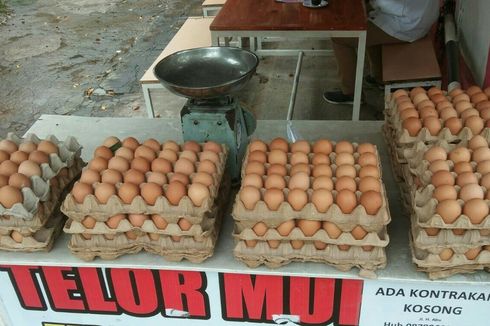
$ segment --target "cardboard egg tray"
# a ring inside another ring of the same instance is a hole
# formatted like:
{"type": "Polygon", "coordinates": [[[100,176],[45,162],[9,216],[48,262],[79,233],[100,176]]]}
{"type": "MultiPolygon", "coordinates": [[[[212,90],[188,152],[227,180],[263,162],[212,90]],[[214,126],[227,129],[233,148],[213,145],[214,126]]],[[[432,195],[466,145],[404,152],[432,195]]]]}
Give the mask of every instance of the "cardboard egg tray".
{"type": "Polygon", "coordinates": [[[481,246],[490,245],[490,230],[466,229],[463,235],[455,235],[452,231],[452,229],[440,229],[438,234],[434,236],[430,236],[426,233],[425,229],[419,226],[415,223],[411,223],[411,229],[414,246],[420,249],[427,249],[441,247],[450,247],[453,245],[470,244],[476,246],[481,246]]]}
{"type": "Polygon", "coordinates": [[[310,261],[324,263],[331,265],[342,271],[347,271],[355,267],[364,270],[373,271],[386,266],[386,256],[384,247],[375,247],[370,251],[365,251],[361,247],[351,246],[348,250],[342,251],[335,245],[328,245],[324,250],[317,250],[312,242],[305,242],[301,249],[293,249],[289,241],[281,242],[277,249],[271,249],[267,242],[262,241],[258,242],[255,247],[251,248],[246,246],[245,241],[239,241],[234,248],[234,256],[240,261],[253,268],[257,267],[263,264],[270,268],[277,268],[295,261],[301,262],[310,261]]]}

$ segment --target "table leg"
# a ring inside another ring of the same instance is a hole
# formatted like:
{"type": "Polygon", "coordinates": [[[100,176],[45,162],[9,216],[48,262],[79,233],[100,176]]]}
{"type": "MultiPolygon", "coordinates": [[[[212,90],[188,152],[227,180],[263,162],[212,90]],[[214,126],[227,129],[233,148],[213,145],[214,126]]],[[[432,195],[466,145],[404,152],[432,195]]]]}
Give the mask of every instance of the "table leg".
{"type": "Polygon", "coordinates": [[[144,99],[146,106],[147,113],[149,118],[154,118],[154,111],[152,103],[149,89],[151,88],[150,86],[146,84],[142,84],[142,88],[144,99]]]}
{"type": "Polygon", "coordinates": [[[352,121],[358,121],[359,119],[360,108],[362,92],[362,85],[364,65],[365,58],[366,38],[366,31],[360,31],[358,37],[358,51],[356,69],[355,89],[354,96],[353,110],[352,121]]]}

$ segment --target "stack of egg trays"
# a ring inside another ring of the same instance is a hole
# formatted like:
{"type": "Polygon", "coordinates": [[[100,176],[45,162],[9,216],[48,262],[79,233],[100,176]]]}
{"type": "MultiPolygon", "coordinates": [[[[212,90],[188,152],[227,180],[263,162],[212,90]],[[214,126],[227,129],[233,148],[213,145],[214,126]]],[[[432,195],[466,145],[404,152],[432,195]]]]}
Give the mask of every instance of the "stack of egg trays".
{"type": "MultiPolygon", "coordinates": [[[[377,270],[386,266],[386,254],[385,249],[389,242],[389,238],[386,227],[391,220],[385,187],[381,181],[382,206],[376,215],[369,215],[362,205],[358,205],[350,214],[344,214],[335,203],[337,191],[333,190],[334,204],[324,213],[319,213],[310,199],[301,211],[295,211],[286,200],[279,207],[277,211],[270,211],[263,199],[258,202],[253,210],[246,210],[237,193],[232,213],[235,223],[233,236],[235,240],[234,257],[253,269],[263,264],[270,268],[276,268],[295,261],[302,262],[308,261],[329,264],[342,271],[347,271],[355,267],[359,268],[361,272],[377,270]],[[328,221],[334,223],[343,233],[336,239],[331,238],[322,227],[313,236],[306,236],[297,226],[286,236],[282,236],[275,228],[286,221],[303,219],[315,221],[328,221]],[[352,229],[358,225],[362,226],[368,233],[362,240],[355,240],[351,233],[352,229]],[[269,228],[263,236],[258,236],[252,229],[255,224],[261,222],[269,228]],[[294,249],[290,242],[295,240],[304,241],[304,245],[299,249],[294,249]],[[269,240],[280,240],[279,246],[273,250],[268,244],[269,240]],[[318,241],[326,245],[324,249],[317,249],[314,243],[318,241]],[[258,241],[254,247],[247,247],[246,241],[258,241]],[[347,250],[340,250],[338,245],[346,245],[351,247],[347,250]],[[370,251],[362,249],[364,247],[373,247],[370,251]]],[[[248,150],[242,168],[242,178],[245,174],[248,150]]],[[[335,162],[335,152],[329,155],[331,162],[335,162]]],[[[378,162],[378,167],[381,174],[380,158],[377,152],[378,162]]],[[[307,189],[308,196],[311,200],[312,189],[307,189]]],[[[336,164],[332,164],[333,175],[335,175],[336,164]]],[[[287,198],[288,189],[284,189],[285,198],[287,198]]],[[[356,191],[357,200],[362,193],[356,191]]],[[[266,191],[262,187],[261,194],[266,191]]],[[[288,173],[290,168],[288,163],[287,167],[288,173]]],[[[357,163],[356,170],[360,170],[357,163]]],[[[356,150],[357,144],[353,143],[356,150]]],[[[336,177],[331,177],[334,182],[336,177]]],[[[268,167],[269,163],[264,164],[268,167]]]]}
{"type": "MultiPolygon", "coordinates": [[[[431,279],[444,278],[455,274],[472,272],[490,267],[490,251],[486,246],[490,245],[490,216],[486,217],[480,224],[473,224],[468,217],[462,214],[452,223],[445,223],[441,216],[436,213],[437,200],[432,196],[435,188],[430,182],[432,174],[428,169],[429,163],[423,159],[423,154],[432,146],[419,142],[410,150],[404,151],[408,160],[409,173],[405,174],[412,198],[410,211],[411,219],[411,228],[409,234],[413,262],[417,265],[419,270],[426,272],[431,279]],[[481,251],[475,259],[470,260],[463,254],[467,251],[476,247],[482,247],[481,251]],[[442,261],[439,255],[446,248],[452,249],[455,254],[447,261],[442,261]],[[429,236],[425,229],[437,229],[440,231],[434,236],[429,236]],[[455,235],[452,230],[464,231],[463,235],[455,235]],[[416,177],[420,180],[418,185],[412,180],[416,177]]],[[[459,144],[453,144],[443,141],[438,141],[435,145],[443,147],[448,153],[454,148],[468,145],[466,140],[459,144]]],[[[460,187],[455,186],[458,192],[460,187]]]]}
{"type": "MultiPolygon", "coordinates": [[[[72,235],[69,247],[73,254],[86,261],[91,261],[97,257],[110,260],[126,254],[136,253],[143,250],[159,255],[170,261],[179,261],[186,259],[195,263],[199,263],[212,256],[219,231],[222,218],[224,213],[226,201],[221,199],[226,197],[229,192],[230,182],[224,171],[228,154],[227,148],[223,145],[223,151],[219,154],[220,160],[217,166],[217,171],[213,176],[214,182],[210,187],[210,197],[199,207],[195,207],[188,196],[184,196],[176,207],[171,205],[165,196],[160,196],[153,206],[147,204],[140,195],[134,198],[131,204],[124,204],[118,196],[112,196],[106,204],[100,204],[94,195],[88,195],[82,204],[77,203],[71,194],[68,194],[61,208],[62,212],[70,218],[65,225],[64,232],[72,235]],[[128,220],[122,220],[116,229],[109,228],[105,222],[112,216],[121,214],[143,214],[148,215],[157,214],[164,218],[168,224],[163,230],[156,227],[151,219],[147,219],[141,227],[136,227],[130,224],[128,220]],[[96,219],[95,226],[90,230],[81,223],[87,215],[96,219]],[[177,224],[180,218],[186,218],[192,225],[190,229],[184,232],[177,224]],[[128,238],[124,232],[133,231],[135,239],[128,238]],[[172,241],[173,237],[181,237],[179,241],[172,241]]],[[[165,184],[164,191],[169,186],[165,184]]],[[[194,174],[190,174],[191,181],[194,174]]]]}
{"type": "MultiPolygon", "coordinates": [[[[11,208],[7,209],[0,205],[0,249],[8,251],[49,251],[52,247],[54,241],[60,233],[64,222],[62,215],[58,212],[58,205],[65,190],[80,172],[84,164],[80,157],[81,153],[81,147],[74,137],[67,137],[65,141],[60,141],[55,137],[50,135],[45,138],[58,146],[60,154],[49,154],[49,163],[41,164],[42,175],[30,177],[32,188],[25,187],[21,190],[23,197],[23,204],[14,204],[11,208]],[[23,236],[20,243],[13,240],[10,235],[12,231],[17,231],[23,236]]],[[[29,134],[23,139],[10,132],[6,139],[13,141],[18,145],[24,142],[30,141],[37,144],[42,140],[33,134],[29,134]]]]}

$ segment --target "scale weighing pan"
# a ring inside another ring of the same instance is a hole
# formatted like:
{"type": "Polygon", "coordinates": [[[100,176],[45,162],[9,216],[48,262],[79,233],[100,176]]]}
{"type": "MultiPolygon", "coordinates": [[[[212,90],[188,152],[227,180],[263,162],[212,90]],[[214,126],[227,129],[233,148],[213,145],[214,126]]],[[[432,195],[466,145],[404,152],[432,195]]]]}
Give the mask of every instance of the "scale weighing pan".
{"type": "Polygon", "coordinates": [[[258,57],[252,52],[238,48],[230,47],[206,47],[179,51],[170,55],[158,62],[154,69],[154,74],[165,87],[175,94],[189,98],[198,99],[208,99],[225,96],[242,88],[255,72],[259,62],[258,57]]]}

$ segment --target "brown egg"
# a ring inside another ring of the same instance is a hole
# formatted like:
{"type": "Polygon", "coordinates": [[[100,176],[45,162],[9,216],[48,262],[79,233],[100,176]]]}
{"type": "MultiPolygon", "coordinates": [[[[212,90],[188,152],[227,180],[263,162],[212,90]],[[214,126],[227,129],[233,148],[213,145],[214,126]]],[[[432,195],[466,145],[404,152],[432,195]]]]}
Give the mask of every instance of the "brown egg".
{"type": "Polygon", "coordinates": [[[180,173],[174,173],[170,178],[170,182],[174,181],[178,181],[182,183],[183,185],[187,186],[190,182],[190,177],[187,175],[180,173]]]}
{"type": "Polygon", "coordinates": [[[353,144],[345,140],[341,140],[343,141],[339,141],[335,146],[335,152],[338,154],[344,152],[346,152],[352,154],[354,153],[354,149],[353,144]]]}
{"type": "Polygon", "coordinates": [[[108,168],[108,161],[105,159],[101,157],[94,157],[88,164],[88,168],[99,172],[99,173],[108,168]]]}
{"type": "Polygon", "coordinates": [[[106,169],[108,170],[104,170],[101,174],[101,181],[104,183],[116,184],[122,182],[123,178],[122,174],[118,171],[113,169],[106,169]]]}
{"type": "Polygon", "coordinates": [[[149,235],[150,240],[154,241],[158,241],[160,237],[160,234],[156,233],[147,233],[148,237],[149,235]]]}
{"type": "Polygon", "coordinates": [[[24,237],[20,232],[13,230],[12,232],[11,230],[10,236],[14,241],[18,243],[22,243],[24,237]]]}
{"type": "Polygon", "coordinates": [[[41,140],[37,146],[37,150],[41,151],[49,155],[50,154],[58,154],[59,152],[58,146],[52,142],[48,140],[41,140]]]}
{"type": "Polygon", "coordinates": [[[250,152],[248,156],[248,162],[256,161],[262,164],[265,164],[267,161],[267,156],[265,152],[259,150],[255,150],[257,151],[250,152]]]}
{"type": "Polygon", "coordinates": [[[86,216],[81,222],[83,226],[87,229],[93,229],[96,224],[96,219],[91,216],[86,216]]]}
{"type": "Polygon", "coordinates": [[[454,109],[448,108],[447,108],[440,111],[440,116],[441,118],[444,122],[444,127],[449,129],[450,130],[452,134],[457,134],[463,128],[463,124],[461,120],[457,115],[457,113],[454,109]]]}
{"type": "Polygon", "coordinates": [[[481,174],[482,175],[486,175],[484,174],[490,173],[490,160],[486,160],[488,161],[482,161],[478,163],[476,168],[477,172],[481,174]]]}
{"type": "Polygon", "coordinates": [[[414,108],[407,108],[399,113],[400,117],[401,120],[404,121],[408,119],[413,118],[419,119],[420,117],[418,111],[414,108]]]}
{"type": "Polygon", "coordinates": [[[196,152],[189,150],[184,150],[179,154],[179,158],[184,158],[194,163],[198,161],[198,156],[196,153],[196,152]]]}
{"type": "Polygon", "coordinates": [[[344,152],[336,155],[335,160],[335,164],[338,166],[345,164],[353,165],[355,164],[355,160],[353,155],[349,153],[345,152],[344,152]]]}
{"type": "Polygon", "coordinates": [[[134,152],[130,149],[126,147],[119,147],[121,148],[117,149],[114,155],[117,157],[120,157],[125,159],[129,162],[133,160],[134,156],[134,152]]]}
{"type": "MultiPolygon", "coordinates": [[[[282,176],[286,176],[287,174],[287,170],[285,166],[278,164],[271,164],[267,169],[267,175],[273,174],[277,174],[282,176]]],[[[259,171],[263,171],[265,172],[265,167],[264,169],[262,164],[262,168],[258,168],[258,166],[254,167],[255,170],[259,171]]],[[[263,175],[264,173],[260,173],[258,174],[263,175]]],[[[248,165],[247,168],[248,170],[248,165]]]]}
{"type": "Polygon", "coordinates": [[[290,175],[292,176],[296,174],[301,172],[306,174],[309,175],[311,174],[311,169],[309,165],[304,163],[299,163],[291,167],[290,171],[290,175]]]}
{"type": "Polygon", "coordinates": [[[119,224],[122,220],[126,219],[126,215],[122,214],[120,214],[112,216],[105,222],[108,227],[112,229],[116,229],[119,225],[119,224]]]}
{"type": "Polygon", "coordinates": [[[432,197],[433,196],[438,202],[442,202],[442,201],[451,199],[452,200],[456,200],[458,195],[456,189],[451,185],[440,185],[434,189],[432,197]]]}
{"type": "Polygon", "coordinates": [[[10,154],[2,150],[0,150],[0,163],[5,162],[3,161],[9,160],[10,156],[10,154]]]}
{"type": "Polygon", "coordinates": [[[488,96],[486,97],[489,97],[490,99],[490,86],[486,88],[482,91],[488,96]]]}
{"type": "Polygon", "coordinates": [[[470,102],[470,98],[467,94],[463,93],[460,93],[452,98],[452,103],[455,104],[462,101],[470,102]]]}
{"type": "Polygon", "coordinates": [[[170,141],[165,141],[162,145],[162,151],[165,150],[171,150],[175,152],[179,152],[180,151],[180,147],[175,141],[169,140],[170,141]]]}
{"type": "Polygon", "coordinates": [[[364,153],[360,155],[358,159],[358,163],[361,167],[363,166],[370,165],[374,165],[374,166],[378,165],[378,160],[376,154],[370,153],[364,153]]]}
{"type": "MultiPolygon", "coordinates": [[[[483,186],[486,190],[490,190],[490,174],[486,174],[481,178],[480,183],[480,185],[483,186]]],[[[490,195],[490,191],[488,191],[487,196],[487,198],[489,193],[490,195]]]]}
{"type": "Polygon", "coordinates": [[[361,143],[363,144],[359,144],[357,148],[357,152],[362,155],[362,154],[367,153],[371,153],[375,154],[376,152],[376,148],[373,144],[369,143],[361,143]]]}
{"type": "Polygon", "coordinates": [[[210,187],[214,182],[214,181],[211,175],[208,174],[203,172],[199,172],[195,174],[194,174],[192,178],[192,183],[200,183],[208,187],[210,187]]]}
{"type": "Polygon", "coordinates": [[[442,101],[436,104],[436,109],[438,112],[441,117],[441,115],[442,111],[446,109],[450,109],[457,113],[455,110],[453,105],[447,100],[443,101],[442,101]]]}
{"type": "Polygon", "coordinates": [[[379,180],[379,179],[372,177],[367,177],[360,179],[359,185],[358,187],[359,191],[363,192],[372,191],[381,192],[381,184],[379,180]]]}
{"type": "Polygon", "coordinates": [[[144,145],[150,148],[154,151],[157,152],[159,151],[161,146],[159,141],[153,138],[149,138],[143,142],[143,146],[144,145]]]}
{"type": "Polygon", "coordinates": [[[376,215],[381,207],[383,203],[381,194],[379,192],[373,191],[362,192],[360,199],[360,203],[365,209],[367,214],[372,215],[376,215]]]}
{"type": "Polygon", "coordinates": [[[442,185],[449,185],[453,186],[455,184],[455,180],[453,175],[450,172],[446,171],[439,171],[435,173],[434,173],[431,178],[431,183],[435,186],[433,187],[438,187],[442,185]]]}
{"type": "Polygon", "coordinates": [[[249,186],[255,187],[255,188],[259,189],[263,187],[263,181],[261,176],[257,174],[247,174],[242,180],[242,187],[249,186]]]}
{"type": "Polygon", "coordinates": [[[313,179],[312,188],[314,190],[321,189],[325,189],[331,191],[332,191],[334,187],[333,182],[331,178],[327,176],[320,176],[313,179]]]}
{"type": "Polygon", "coordinates": [[[34,142],[30,141],[24,141],[18,145],[18,150],[21,151],[25,152],[29,154],[34,151],[37,150],[37,146],[34,142]]]}
{"type": "Polygon", "coordinates": [[[130,163],[124,158],[119,156],[115,156],[108,161],[108,169],[112,169],[118,171],[122,173],[126,172],[130,167],[130,163]]]}
{"type": "Polygon", "coordinates": [[[453,161],[454,163],[463,162],[470,162],[471,160],[471,153],[467,148],[463,147],[457,147],[449,152],[449,159],[453,161]]]}
{"type": "Polygon", "coordinates": [[[436,211],[441,217],[446,224],[452,224],[461,214],[461,207],[457,201],[455,200],[445,200],[440,202],[439,202],[436,207],[436,211]]]}
{"type": "Polygon", "coordinates": [[[187,159],[183,158],[179,158],[175,164],[174,167],[174,172],[183,174],[190,175],[195,172],[195,167],[193,162],[187,159]]]}
{"type": "MultiPolygon", "coordinates": [[[[264,186],[267,189],[275,188],[278,189],[282,189],[286,188],[286,183],[285,178],[281,176],[276,174],[271,174],[265,179],[264,186]]],[[[255,183],[259,184],[258,182],[255,183]]],[[[259,175],[254,175],[257,176],[259,175]]]]}
{"type": "Polygon", "coordinates": [[[261,198],[261,194],[259,190],[257,188],[250,186],[245,186],[240,190],[239,197],[242,202],[244,206],[247,210],[253,210],[255,207],[257,203],[261,198]]]}
{"type": "Polygon", "coordinates": [[[472,224],[480,224],[485,218],[489,213],[489,208],[487,203],[482,199],[474,198],[476,199],[471,199],[464,204],[463,210],[463,214],[467,216],[470,220],[472,224]]]}
{"type": "Polygon", "coordinates": [[[341,177],[336,179],[335,185],[335,189],[337,192],[342,190],[345,189],[355,192],[357,190],[357,186],[356,181],[352,178],[348,176],[343,176],[341,177]]]}
{"type": "Polygon", "coordinates": [[[456,184],[461,187],[462,187],[468,184],[478,184],[478,180],[476,176],[473,172],[464,172],[460,174],[459,174],[456,179],[456,184]]]}
{"type": "Polygon", "coordinates": [[[10,185],[6,185],[0,188],[0,203],[3,207],[7,209],[11,208],[14,204],[18,203],[22,204],[23,202],[23,196],[21,191],[17,188],[10,185]]]}
{"type": "MultiPolygon", "coordinates": [[[[448,162],[445,160],[436,160],[429,164],[429,169],[433,174],[437,172],[438,171],[450,171],[450,168],[448,162]]],[[[462,163],[466,163],[464,162],[459,162],[462,163]]]]}
{"type": "Polygon", "coordinates": [[[104,146],[100,146],[95,149],[93,157],[101,157],[107,160],[111,159],[113,157],[113,153],[108,147],[104,146]]]}
{"type": "Polygon", "coordinates": [[[109,136],[103,141],[103,145],[110,148],[115,145],[119,143],[120,143],[120,139],[114,136],[109,136]]]}
{"type": "Polygon", "coordinates": [[[296,152],[292,154],[290,158],[290,163],[291,165],[304,164],[308,164],[309,162],[309,160],[308,155],[302,152],[296,152]]]}
{"type": "Polygon", "coordinates": [[[324,189],[319,188],[313,191],[311,199],[311,201],[319,213],[326,213],[333,203],[333,197],[331,191],[324,189]]]}
{"type": "Polygon", "coordinates": [[[440,256],[441,261],[446,261],[450,260],[454,253],[454,251],[453,250],[449,248],[444,248],[439,254],[439,258],[440,256]]]}
{"type": "Polygon", "coordinates": [[[290,220],[283,222],[276,227],[277,232],[281,235],[284,236],[288,236],[295,227],[295,221],[293,220],[290,220]]]}
{"type": "Polygon", "coordinates": [[[333,223],[328,221],[324,221],[322,226],[325,231],[327,232],[328,236],[332,239],[337,239],[342,233],[341,229],[338,228],[336,224],[333,223]]]}
{"type": "Polygon", "coordinates": [[[150,171],[150,162],[146,159],[142,157],[136,157],[131,161],[130,168],[132,170],[136,170],[143,173],[150,171]]]}
{"type": "Polygon", "coordinates": [[[151,171],[154,172],[159,172],[163,174],[166,174],[172,172],[173,168],[171,162],[163,158],[155,158],[151,163],[151,171]]]}
{"type": "Polygon", "coordinates": [[[422,127],[422,123],[421,122],[418,118],[412,117],[403,121],[402,126],[403,128],[407,130],[408,134],[413,137],[415,137],[419,132],[422,127]]]}
{"type": "Polygon", "coordinates": [[[244,241],[247,247],[251,248],[255,248],[255,245],[256,247],[258,241],[256,240],[246,240],[244,241]]]}
{"type": "Polygon", "coordinates": [[[325,154],[319,153],[315,153],[317,154],[314,154],[311,161],[313,165],[324,164],[330,164],[330,160],[328,156],[325,154]]]}
{"type": "Polygon", "coordinates": [[[412,109],[415,110],[415,105],[410,101],[401,102],[398,104],[397,105],[398,112],[401,113],[407,110],[409,110],[413,112],[412,109]]]}
{"type": "Polygon", "coordinates": [[[477,93],[482,92],[482,90],[479,86],[475,85],[473,85],[469,87],[466,91],[466,92],[470,97],[477,93]]]}
{"type": "Polygon", "coordinates": [[[8,185],[9,181],[9,177],[8,177],[4,175],[0,175],[0,188],[6,185],[8,185]]]}
{"type": "MultiPolygon", "coordinates": [[[[489,109],[490,107],[490,101],[488,100],[484,101],[483,101],[476,104],[475,106],[478,111],[483,111],[485,109],[489,109]]],[[[20,150],[20,147],[19,148],[20,150]]]]}
{"type": "Polygon", "coordinates": [[[279,206],[283,203],[285,198],[282,189],[272,188],[271,189],[267,189],[264,194],[264,201],[269,209],[269,210],[276,211],[278,210],[279,206]]]}
{"type": "Polygon", "coordinates": [[[165,174],[158,172],[149,172],[145,180],[150,183],[155,183],[161,186],[162,186],[167,183],[167,178],[165,174]]]}
{"type": "Polygon", "coordinates": [[[464,123],[469,117],[474,116],[478,116],[479,118],[479,112],[475,109],[468,109],[461,113],[461,118],[463,122],[464,123]]]}
{"type": "Polygon", "coordinates": [[[488,126],[488,121],[490,118],[490,108],[485,108],[480,111],[480,117],[487,123],[486,126],[487,128],[488,126]]]}
{"type": "Polygon", "coordinates": [[[454,107],[457,112],[459,116],[467,110],[472,109],[472,106],[470,102],[466,101],[461,101],[456,103],[455,102],[454,107]]]}
{"type": "Polygon", "coordinates": [[[253,140],[249,145],[249,149],[248,147],[249,152],[258,151],[267,152],[267,146],[263,141],[259,140],[253,140]]]}
{"type": "Polygon", "coordinates": [[[477,184],[468,184],[464,186],[460,190],[459,194],[459,198],[466,202],[472,199],[483,199],[484,197],[484,192],[482,188],[477,184]]]}
{"type": "Polygon", "coordinates": [[[281,150],[275,149],[268,153],[268,163],[273,164],[287,165],[287,153],[281,150]]]}
{"type": "Polygon", "coordinates": [[[418,93],[413,96],[411,95],[412,100],[415,105],[417,105],[423,101],[428,100],[429,98],[425,92],[424,90],[424,93],[418,93]]]}
{"type": "Polygon", "coordinates": [[[118,189],[118,195],[122,202],[126,204],[131,204],[135,197],[139,195],[140,193],[140,189],[137,184],[126,182],[122,184],[121,184],[119,188],[118,189]]]}
{"type": "Polygon", "coordinates": [[[465,120],[464,126],[469,128],[474,136],[478,134],[483,130],[484,126],[484,122],[480,117],[474,116],[472,116],[465,120]]]}
{"type": "Polygon", "coordinates": [[[290,189],[301,189],[306,191],[310,186],[310,180],[309,175],[303,172],[300,172],[289,178],[288,187],[290,189]]]}
{"type": "Polygon", "coordinates": [[[203,146],[203,151],[211,151],[216,153],[217,154],[221,153],[222,151],[222,146],[219,144],[213,141],[208,140],[203,146]]]}
{"type": "Polygon", "coordinates": [[[252,229],[258,237],[259,236],[263,236],[267,232],[268,228],[265,223],[261,222],[257,222],[252,228],[252,229]]]}
{"type": "Polygon", "coordinates": [[[138,148],[140,144],[139,144],[138,140],[133,137],[126,137],[122,142],[122,146],[126,148],[131,149],[132,151],[136,150],[137,146],[138,148]]]}
{"type": "MultiPolygon", "coordinates": [[[[32,161],[28,160],[26,160],[19,164],[18,168],[18,172],[27,176],[27,177],[38,176],[42,176],[42,171],[40,166],[36,163],[32,161]]],[[[4,163],[7,162],[6,160],[4,163]]]]}
{"type": "Polygon", "coordinates": [[[178,154],[172,150],[168,149],[165,149],[160,152],[158,156],[160,158],[166,159],[168,161],[174,163],[178,160],[178,154]]]}
{"type": "Polygon", "coordinates": [[[489,145],[485,138],[483,136],[479,135],[475,135],[468,143],[468,147],[473,150],[475,150],[480,147],[488,147],[489,145]]]}
{"type": "Polygon", "coordinates": [[[341,251],[348,251],[350,249],[350,245],[337,245],[338,249],[341,251]]]}
{"type": "Polygon", "coordinates": [[[336,203],[344,214],[350,214],[354,209],[357,205],[357,199],[355,193],[351,191],[347,190],[341,190],[341,191],[337,193],[336,199],[336,203]]]}
{"type": "Polygon", "coordinates": [[[265,173],[265,168],[264,164],[257,162],[249,162],[246,166],[245,170],[245,174],[253,174],[264,175],[265,173]]]}
{"type": "Polygon", "coordinates": [[[163,195],[163,190],[162,186],[155,183],[152,183],[148,182],[150,183],[145,183],[141,184],[140,189],[141,195],[146,203],[149,205],[155,205],[156,201],[159,197],[163,195]]]}
{"type": "Polygon", "coordinates": [[[19,167],[18,164],[14,163],[13,161],[7,160],[0,163],[0,174],[2,175],[9,176],[17,172],[19,167]]]}
{"type": "Polygon", "coordinates": [[[472,96],[471,97],[471,101],[473,104],[477,104],[488,100],[488,98],[485,93],[481,92],[479,93],[477,93],[472,96]]]}
{"type": "Polygon", "coordinates": [[[408,96],[408,92],[404,89],[398,89],[392,93],[392,97],[396,99],[403,96],[408,96]]]}
{"type": "Polygon", "coordinates": [[[439,146],[434,146],[430,148],[424,153],[424,159],[428,161],[429,162],[433,162],[437,160],[446,160],[447,158],[447,154],[445,149],[439,146]]]}
{"type": "Polygon", "coordinates": [[[321,221],[302,219],[298,219],[297,222],[298,227],[299,227],[305,236],[310,237],[314,235],[322,226],[322,222],[321,221]]]}
{"type": "Polygon", "coordinates": [[[288,152],[289,148],[288,142],[283,138],[279,137],[272,140],[269,145],[269,149],[272,153],[273,150],[280,150],[284,152],[288,152]]]}
{"type": "Polygon", "coordinates": [[[73,187],[71,193],[74,199],[77,203],[83,203],[84,200],[87,195],[92,194],[93,194],[93,189],[91,185],[84,183],[80,182],[76,182],[73,187]]]}
{"type": "Polygon", "coordinates": [[[191,200],[196,207],[201,207],[202,205],[210,196],[209,188],[206,186],[202,184],[198,183],[192,183],[188,190],[188,195],[191,200]]]}
{"type": "Polygon", "coordinates": [[[96,184],[95,190],[94,192],[95,196],[100,204],[106,204],[111,196],[115,195],[117,191],[114,185],[113,184],[105,183],[101,183],[97,185],[96,184]]]}
{"type": "Polygon", "coordinates": [[[308,201],[308,197],[306,191],[299,189],[294,189],[290,190],[287,196],[287,200],[293,209],[293,210],[298,211],[302,210],[305,205],[306,205],[308,201]]]}
{"type": "Polygon", "coordinates": [[[177,181],[173,181],[175,182],[170,182],[167,189],[165,193],[165,195],[170,204],[174,206],[178,206],[182,198],[183,197],[187,195],[187,190],[185,186],[181,183],[177,181]]]}
{"type": "Polygon", "coordinates": [[[461,174],[465,172],[473,172],[473,168],[471,164],[468,162],[459,162],[455,164],[453,168],[453,171],[458,174],[461,174]]]}
{"type": "MultiPolygon", "coordinates": [[[[138,185],[145,182],[145,177],[144,173],[138,170],[134,169],[130,169],[124,173],[124,182],[131,183],[138,185]]],[[[141,158],[144,162],[148,162],[147,161],[141,158]]]]}
{"type": "Polygon", "coordinates": [[[201,151],[201,147],[200,144],[194,141],[186,141],[183,146],[183,150],[189,150],[193,151],[197,153],[201,151]]]}
{"type": "MultiPolygon", "coordinates": [[[[427,98],[423,100],[416,104],[417,108],[419,112],[420,113],[424,111],[427,111],[427,108],[432,108],[435,110],[435,103],[430,100],[430,99],[427,98]]],[[[437,111],[434,112],[438,113],[437,112],[437,111]]]]}
{"type": "Polygon", "coordinates": [[[469,249],[469,250],[465,252],[465,255],[468,260],[474,260],[478,256],[482,249],[482,247],[474,247],[476,248],[469,249]]]}
{"type": "Polygon", "coordinates": [[[442,127],[441,123],[438,118],[431,116],[426,118],[423,121],[423,127],[427,128],[429,132],[432,136],[437,136],[442,128],[442,127]]]}
{"type": "Polygon", "coordinates": [[[481,147],[474,150],[472,156],[473,161],[478,162],[490,160],[490,148],[486,147],[481,147]]]}
{"type": "Polygon", "coordinates": [[[202,172],[207,173],[211,175],[215,174],[217,171],[216,165],[211,161],[209,160],[204,160],[200,162],[198,167],[197,172],[202,172]]]}
{"type": "Polygon", "coordinates": [[[281,241],[279,240],[268,240],[267,242],[270,248],[273,249],[277,249],[281,243],[281,241]]]}
{"type": "Polygon", "coordinates": [[[376,178],[380,178],[380,173],[378,167],[374,165],[364,165],[366,166],[362,166],[359,172],[359,176],[361,179],[368,176],[374,177],[376,178]]]}
{"type": "Polygon", "coordinates": [[[332,168],[327,164],[319,164],[315,166],[314,165],[311,175],[316,178],[322,176],[326,176],[331,177],[332,175],[332,168]]]}
{"type": "Polygon", "coordinates": [[[152,216],[151,214],[151,218],[153,222],[157,228],[162,230],[166,228],[168,224],[168,222],[161,216],[157,214],[153,214],[152,216]]]}
{"type": "Polygon", "coordinates": [[[455,88],[450,91],[449,91],[448,95],[452,98],[462,93],[464,93],[462,92],[464,91],[459,88],[455,88]]]}
{"type": "Polygon", "coordinates": [[[440,230],[441,229],[435,228],[426,228],[424,229],[427,235],[430,236],[437,236],[439,234],[440,230]]]}
{"type": "Polygon", "coordinates": [[[150,162],[156,158],[156,154],[154,150],[153,149],[149,147],[144,145],[140,145],[134,152],[134,157],[136,158],[140,157],[145,159],[150,162]]]}
{"type": "Polygon", "coordinates": [[[323,139],[318,139],[313,145],[313,152],[315,153],[319,153],[323,154],[328,155],[332,152],[333,148],[332,144],[329,140],[323,139]]]}
{"type": "Polygon", "coordinates": [[[299,140],[292,144],[291,145],[291,152],[293,153],[298,152],[302,152],[306,154],[309,154],[311,151],[311,147],[309,143],[305,140],[299,140]]]}
{"type": "Polygon", "coordinates": [[[335,175],[338,179],[339,178],[343,176],[348,176],[355,179],[357,172],[354,166],[350,165],[341,165],[336,167],[335,175]]]}
{"type": "Polygon", "coordinates": [[[49,156],[45,153],[37,150],[32,152],[29,155],[29,160],[35,162],[40,165],[44,163],[49,163],[49,156]]]}
{"type": "Polygon", "coordinates": [[[367,234],[367,233],[360,225],[356,225],[351,231],[352,236],[357,240],[361,240],[364,239],[367,234]]]}
{"type": "Polygon", "coordinates": [[[29,155],[25,152],[21,151],[15,151],[17,152],[13,152],[10,156],[10,160],[17,164],[19,164],[24,161],[27,160],[28,160],[29,155]]]}

